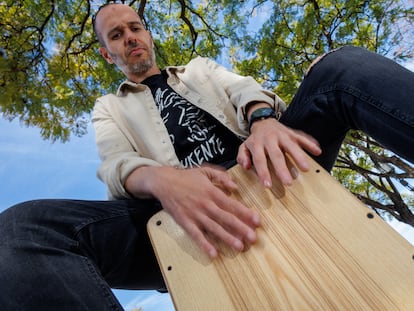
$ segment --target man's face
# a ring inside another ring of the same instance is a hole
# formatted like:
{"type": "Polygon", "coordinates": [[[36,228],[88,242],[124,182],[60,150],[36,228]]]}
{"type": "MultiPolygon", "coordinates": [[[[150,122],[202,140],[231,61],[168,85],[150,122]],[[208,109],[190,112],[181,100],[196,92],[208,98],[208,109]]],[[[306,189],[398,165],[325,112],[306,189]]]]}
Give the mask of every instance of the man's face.
{"type": "Polygon", "coordinates": [[[113,4],[103,8],[99,13],[96,20],[96,28],[105,46],[100,48],[100,52],[108,63],[115,64],[120,68],[128,78],[135,76],[140,76],[156,66],[155,61],[155,54],[153,48],[153,42],[150,33],[144,27],[140,19],[134,10],[127,5],[117,4],[113,4]]]}

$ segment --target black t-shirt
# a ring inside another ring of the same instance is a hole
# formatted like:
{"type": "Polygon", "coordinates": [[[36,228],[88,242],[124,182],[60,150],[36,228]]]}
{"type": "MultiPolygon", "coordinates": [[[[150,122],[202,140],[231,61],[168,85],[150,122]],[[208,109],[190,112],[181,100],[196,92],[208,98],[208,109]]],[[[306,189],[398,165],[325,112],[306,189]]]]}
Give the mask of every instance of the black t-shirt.
{"type": "Polygon", "coordinates": [[[198,167],[204,162],[220,165],[226,168],[233,166],[236,162],[235,160],[241,140],[232,132],[206,112],[200,109],[175,92],[167,83],[168,74],[163,70],[162,73],[147,78],[141,83],[148,86],[151,90],[161,116],[166,127],[178,158],[183,166],[187,168],[198,167]]]}

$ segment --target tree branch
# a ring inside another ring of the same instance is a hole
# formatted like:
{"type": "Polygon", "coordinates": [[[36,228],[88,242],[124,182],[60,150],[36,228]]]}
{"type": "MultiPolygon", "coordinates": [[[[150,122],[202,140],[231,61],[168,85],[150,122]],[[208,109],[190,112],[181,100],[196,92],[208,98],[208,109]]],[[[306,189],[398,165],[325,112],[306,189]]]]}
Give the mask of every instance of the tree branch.
{"type": "Polygon", "coordinates": [[[189,28],[191,34],[192,40],[192,52],[196,53],[196,41],[198,36],[198,32],[197,32],[189,19],[187,18],[186,13],[186,9],[188,8],[190,8],[186,5],[185,0],[178,0],[179,4],[180,2],[181,8],[180,17],[189,28]]]}
{"type": "Polygon", "coordinates": [[[89,0],[87,2],[87,10],[86,14],[83,19],[81,23],[81,26],[78,32],[73,35],[69,41],[65,49],[65,54],[67,54],[67,53],[71,47],[71,46],[77,37],[80,37],[84,32],[86,25],[87,22],[91,13],[91,5],[89,0]]]}

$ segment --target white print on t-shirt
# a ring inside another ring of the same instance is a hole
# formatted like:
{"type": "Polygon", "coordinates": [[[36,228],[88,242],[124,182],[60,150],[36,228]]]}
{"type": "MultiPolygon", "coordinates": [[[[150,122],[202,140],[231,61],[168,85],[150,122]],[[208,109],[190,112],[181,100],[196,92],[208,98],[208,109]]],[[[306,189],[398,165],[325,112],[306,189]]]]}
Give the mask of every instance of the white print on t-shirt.
{"type": "Polygon", "coordinates": [[[218,154],[223,155],[225,150],[220,139],[213,134],[211,138],[201,144],[197,147],[184,159],[181,162],[182,165],[187,168],[192,167],[197,167],[201,165],[205,161],[213,159],[214,155],[218,154]]]}
{"type": "MultiPolygon", "coordinates": [[[[157,103],[159,111],[162,116],[164,124],[168,123],[172,114],[170,113],[172,109],[176,110],[174,114],[178,114],[177,126],[181,127],[180,135],[186,136],[186,140],[190,143],[194,144],[194,150],[183,159],[181,159],[181,164],[185,167],[195,167],[199,166],[203,163],[211,160],[219,155],[223,155],[225,151],[221,138],[210,131],[217,125],[208,125],[205,119],[205,112],[187,101],[176,93],[172,92],[168,89],[163,90],[160,88],[156,90],[154,99],[157,103]]],[[[175,142],[175,135],[171,131],[170,136],[173,145],[175,142]]]]}

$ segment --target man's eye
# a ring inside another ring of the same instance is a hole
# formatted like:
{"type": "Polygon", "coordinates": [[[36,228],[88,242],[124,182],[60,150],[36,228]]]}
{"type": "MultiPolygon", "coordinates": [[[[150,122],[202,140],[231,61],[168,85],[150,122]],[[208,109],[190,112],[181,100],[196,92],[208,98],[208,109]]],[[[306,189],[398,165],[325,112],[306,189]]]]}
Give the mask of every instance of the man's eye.
{"type": "Polygon", "coordinates": [[[111,39],[114,40],[115,40],[119,39],[121,35],[118,33],[116,34],[114,34],[111,39]]]}

